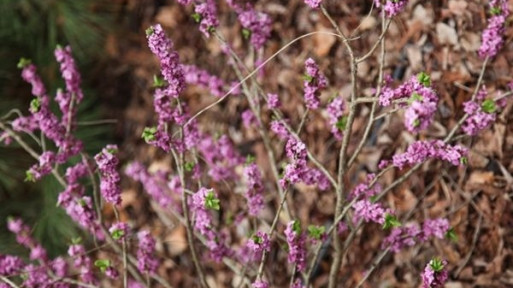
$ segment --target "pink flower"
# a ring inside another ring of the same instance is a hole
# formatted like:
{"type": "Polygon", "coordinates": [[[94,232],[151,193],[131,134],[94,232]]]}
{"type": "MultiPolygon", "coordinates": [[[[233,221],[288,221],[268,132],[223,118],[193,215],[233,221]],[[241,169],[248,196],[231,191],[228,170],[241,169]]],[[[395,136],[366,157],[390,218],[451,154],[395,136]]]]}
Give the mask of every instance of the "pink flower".
{"type": "Polygon", "coordinates": [[[201,18],[200,23],[200,30],[208,39],[210,36],[210,29],[215,28],[219,25],[219,22],[216,15],[217,11],[216,5],[213,0],[204,0],[206,1],[195,6],[195,12],[199,14],[201,18]]]}
{"type": "Polygon", "coordinates": [[[447,264],[448,264],[446,260],[440,260],[435,258],[430,261],[426,266],[421,276],[423,281],[423,288],[439,288],[443,287],[448,278],[448,273],[447,264]]]}
{"type": "Polygon", "coordinates": [[[223,96],[225,93],[224,89],[225,85],[224,81],[220,78],[214,75],[209,74],[206,70],[203,70],[193,65],[181,65],[184,72],[185,78],[185,83],[193,85],[197,85],[200,87],[208,89],[210,93],[214,96],[219,97],[223,96]]]}
{"type": "Polygon", "coordinates": [[[278,94],[272,93],[268,93],[267,96],[267,102],[269,109],[276,109],[280,107],[281,105],[281,103],[278,94]]]}
{"type": "MultiPolygon", "coordinates": [[[[396,15],[402,11],[406,5],[408,1],[406,0],[384,0],[385,2],[383,6],[383,10],[387,17],[391,18],[392,17],[396,15]]],[[[382,6],[382,0],[374,0],[375,6],[378,8],[382,6]]]]}
{"type": "Polygon", "coordinates": [[[345,108],[345,103],[343,97],[337,97],[328,105],[326,110],[328,114],[328,122],[330,126],[331,132],[337,140],[342,140],[343,134],[343,130],[345,125],[343,115],[345,108]]]}
{"type": "Polygon", "coordinates": [[[261,173],[258,167],[255,163],[251,163],[244,168],[243,174],[246,181],[247,187],[246,197],[248,204],[249,214],[253,216],[257,216],[259,212],[263,209],[264,205],[264,200],[263,196],[264,190],[264,186],[261,173]]]}
{"type": "Polygon", "coordinates": [[[320,72],[319,68],[315,62],[312,58],[308,58],[305,62],[305,66],[306,72],[304,84],[305,101],[306,105],[309,109],[317,109],[320,104],[319,95],[319,90],[324,89],[327,85],[327,80],[324,75],[320,72]]]}
{"type": "Polygon", "coordinates": [[[116,145],[107,145],[102,151],[95,156],[95,160],[98,166],[98,169],[101,175],[100,180],[100,191],[104,199],[108,202],[112,204],[119,205],[121,202],[121,190],[119,186],[120,178],[117,168],[119,161],[116,155],[118,149],[116,145]]]}
{"type": "Polygon", "coordinates": [[[299,221],[295,220],[288,223],[285,233],[289,250],[288,255],[288,262],[296,264],[297,270],[301,273],[306,267],[306,235],[301,230],[301,226],[299,221]]]}
{"type": "Polygon", "coordinates": [[[146,273],[153,274],[155,273],[159,263],[154,255],[155,247],[156,243],[154,239],[148,231],[141,231],[137,234],[139,243],[138,242],[137,259],[137,266],[140,272],[144,274],[146,273]]]}
{"type": "Polygon", "coordinates": [[[381,203],[373,203],[368,200],[361,200],[353,203],[354,214],[353,219],[353,223],[357,224],[360,220],[364,220],[366,222],[373,222],[381,224],[384,224],[386,214],[390,213],[389,211],[383,208],[381,203]]]}
{"type": "Polygon", "coordinates": [[[498,52],[502,47],[504,42],[503,40],[503,36],[505,32],[505,28],[506,20],[509,15],[508,2],[507,0],[495,0],[490,2],[490,12],[492,15],[488,20],[488,24],[487,28],[483,31],[482,35],[481,46],[478,53],[481,58],[492,57],[496,56],[498,52]]]}
{"type": "Polygon", "coordinates": [[[305,0],[305,3],[312,8],[319,8],[322,1],[323,0],[305,0]]]}

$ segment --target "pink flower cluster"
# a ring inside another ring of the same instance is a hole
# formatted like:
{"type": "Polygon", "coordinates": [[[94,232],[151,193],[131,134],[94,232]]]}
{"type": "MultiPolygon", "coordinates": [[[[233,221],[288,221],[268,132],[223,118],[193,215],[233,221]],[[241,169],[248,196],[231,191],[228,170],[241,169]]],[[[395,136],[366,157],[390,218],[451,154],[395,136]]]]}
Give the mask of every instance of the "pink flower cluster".
{"type": "Polygon", "coordinates": [[[403,10],[406,5],[408,1],[409,0],[374,0],[375,6],[378,8],[382,6],[383,6],[383,10],[386,16],[390,18],[398,14],[403,10]],[[381,1],[385,1],[384,5],[381,1]]]}
{"type": "Polygon", "coordinates": [[[381,192],[381,186],[379,183],[375,183],[372,187],[369,187],[370,183],[374,180],[376,175],[372,173],[368,174],[365,181],[361,183],[354,187],[350,194],[350,197],[353,198],[361,197],[367,199],[381,192]]]}
{"type": "Polygon", "coordinates": [[[450,229],[448,220],[443,218],[436,219],[429,219],[424,222],[421,230],[416,224],[392,228],[390,235],[385,238],[382,244],[383,249],[388,248],[394,252],[398,252],[405,247],[414,245],[419,242],[423,242],[427,241],[434,236],[435,238],[443,239],[445,235],[450,229]]]}
{"type": "Polygon", "coordinates": [[[184,72],[185,78],[185,83],[193,85],[197,85],[208,90],[213,96],[220,97],[225,94],[224,89],[225,85],[224,81],[220,78],[216,76],[211,74],[205,70],[203,70],[194,65],[181,65],[184,72]]]}
{"type": "MultiPolygon", "coordinates": [[[[177,195],[181,195],[182,191],[180,182],[174,177],[168,182],[167,178],[167,174],[162,171],[157,171],[156,173],[150,174],[144,165],[138,162],[133,162],[126,167],[125,173],[133,179],[142,183],[143,187],[153,200],[159,204],[162,208],[169,208],[174,202],[170,192],[172,192],[177,195]]],[[[173,208],[180,210],[179,204],[173,208]]]]}
{"type": "Polygon", "coordinates": [[[130,232],[130,228],[128,224],[124,222],[118,222],[114,224],[109,228],[109,232],[113,238],[115,240],[120,242],[127,238],[130,232]]]}
{"type": "Polygon", "coordinates": [[[496,56],[498,52],[502,47],[504,42],[503,37],[505,31],[505,27],[506,21],[510,13],[507,0],[491,0],[490,3],[490,12],[492,15],[488,20],[488,25],[486,29],[482,33],[481,45],[478,53],[481,58],[492,57],[496,56]]]}
{"type": "Polygon", "coordinates": [[[352,207],[354,208],[353,223],[355,224],[362,220],[366,222],[373,222],[381,224],[385,224],[385,218],[386,214],[390,214],[391,210],[383,208],[382,203],[374,203],[367,199],[363,199],[355,202],[352,207]]]}
{"type": "Polygon", "coordinates": [[[307,107],[310,109],[316,109],[320,106],[319,94],[319,90],[324,89],[327,85],[327,80],[325,76],[321,73],[318,66],[312,58],[308,58],[305,62],[305,66],[306,72],[304,83],[305,102],[307,107]]]}
{"type": "Polygon", "coordinates": [[[246,181],[247,190],[245,195],[248,203],[249,214],[253,216],[257,216],[259,212],[263,209],[264,205],[264,199],[263,195],[264,191],[264,186],[261,173],[258,167],[254,162],[250,164],[245,166],[243,171],[244,177],[246,181]]]}
{"type": "Polygon", "coordinates": [[[16,235],[16,241],[21,245],[29,249],[30,249],[30,260],[39,260],[43,262],[48,261],[47,252],[36,240],[31,237],[31,230],[29,226],[24,224],[22,220],[18,218],[9,218],[7,224],[8,230],[16,235]]]}
{"type": "Polygon", "coordinates": [[[306,256],[307,258],[306,249],[306,234],[301,231],[301,226],[299,220],[295,220],[288,223],[286,230],[284,231],[286,238],[288,246],[288,262],[295,264],[298,271],[301,272],[306,268],[306,256]]]}
{"type": "Polygon", "coordinates": [[[270,287],[268,282],[261,280],[256,280],[256,281],[252,283],[252,288],[268,288],[270,287]]]}
{"type": "Polygon", "coordinates": [[[476,101],[468,101],[463,103],[464,110],[469,116],[462,125],[462,129],[467,135],[474,136],[494,122],[495,122],[496,118],[497,110],[498,106],[501,106],[502,102],[496,102],[492,99],[485,99],[487,95],[486,87],[483,87],[476,96],[476,101]]]}
{"type": "Polygon", "coordinates": [[[302,142],[292,137],[289,137],[285,148],[287,157],[291,160],[291,163],[287,164],[282,178],[280,181],[281,186],[285,187],[296,183],[303,182],[308,185],[317,185],[320,190],[327,190],[331,185],[327,177],[320,170],[313,168],[307,167],[307,154],[306,145],[302,142]]]}
{"type": "Polygon", "coordinates": [[[278,94],[272,93],[268,93],[267,96],[267,104],[269,109],[278,109],[281,105],[281,103],[278,94]]]}
{"type": "Polygon", "coordinates": [[[252,5],[245,1],[241,1],[246,3],[241,3],[237,0],[227,0],[228,5],[238,14],[238,19],[244,29],[249,32],[250,36],[250,42],[253,46],[257,50],[263,47],[263,46],[270,36],[272,27],[271,26],[272,22],[270,16],[267,14],[262,12],[256,11],[252,5]]]}
{"type": "Polygon", "coordinates": [[[119,185],[120,177],[117,167],[119,163],[119,160],[116,155],[118,149],[116,145],[107,145],[103,150],[94,157],[101,175],[100,180],[100,191],[103,197],[107,202],[112,204],[117,205],[121,204],[121,189],[119,185]]]}
{"type": "Polygon", "coordinates": [[[215,261],[220,262],[224,256],[231,255],[231,250],[223,243],[226,236],[221,233],[219,233],[213,229],[213,217],[210,210],[220,210],[219,201],[217,195],[213,189],[209,189],[202,187],[191,197],[189,203],[193,216],[194,228],[197,230],[206,238],[207,244],[206,244],[210,251],[211,256],[215,261]]]}
{"type": "Polygon", "coordinates": [[[328,123],[330,127],[332,133],[337,140],[342,140],[343,134],[343,130],[345,125],[343,116],[345,108],[345,103],[343,97],[337,97],[328,105],[326,110],[328,114],[328,123]]]}
{"type": "Polygon", "coordinates": [[[312,8],[314,8],[315,9],[320,7],[322,0],[305,0],[305,3],[312,8]]]}
{"type": "MultiPolygon", "coordinates": [[[[438,159],[446,161],[455,166],[463,164],[466,162],[467,149],[463,146],[457,145],[452,146],[440,140],[432,140],[430,141],[417,141],[411,144],[407,149],[405,153],[394,155],[391,161],[392,165],[401,169],[408,165],[413,165],[424,162],[429,159],[438,159]]],[[[379,167],[383,168],[391,162],[386,160],[385,160],[380,162],[379,167]]]]}
{"type": "Polygon", "coordinates": [[[140,272],[144,274],[148,273],[152,274],[156,273],[156,269],[158,268],[159,262],[154,255],[155,247],[156,243],[150,232],[146,231],[140,231],[137,235],[139,243],[138,242],[137,259],[137,266],[140,272]]]}
{"type": "Polygon", "coordinates": [[[244,162],[244,160],[235,149],[235,148],[227,135],[222,136],[216,140],[206,134],[199,143],[198,147],[197,147],[200,153],[203,157],[209,168],[208,174],[213,180],[218,181],[234,179],[238,179],[235,171],[236,167],[244,162]]]}
{"type": "Polygon", "coordinates": [[[80,274],[82,282],[93,284],[97,282],[93,272],[92,260],[87,254],[85,249],[83,245],[75,244],[69,246],[68,251],[69,256],[73,257],[73,263],[75,267],[80,270],[80,274]]]}
{"type": "MultiPolygon", "coordinates": [[[[438,96],[434,90],[430,86],[429,76],[421,72],[417,77],[412,77],[406,82],[394,89],[389,86],[391,78],[387,76],[382,92],[379,96],[379,103],[383,106],[389,106],[393,100],[406,99],[408,103],[405,114],[405,125],[408,131],[416,133],[427,128],[432,122],[437,108],[438,96]]],[[[405,102],[399,105],[405,106],[405,102]]]]}
{"type": "Polygon", "coordinates": [[[214,0],[205,0],[204,2],[198,3],[195,7],[195,12],[201,17],[200,24],[200,31],[208,38],[210,37],[210,33],[211,29],[215,29],[219,24],[217,17],[217,10],[216,5],[214,0]]]}
{"type": "Polygon", "coordinates": [[[88,196],[84,196],[85,190],[83,186],[79,183],[79,179],[87,175],[88,171],[87,163],[83,162],[80,162],[66,169],[66,189],[59,194],[57,204],[65,209],[66,213],[76,222],[84,228],[88,230],[99,239],[103,239],[104,236],[97,221],[97,216],[93,208],[91,198],[88,196]]]}
{"type": "Polygon", "coordinates": [[[8,277],[13,276],[20,273],[19,272],[25,267],[24,262],[20,257],[11,255],[1,255],[0,253],[0,275],[8,277]]]}
{"type": "Polygon", "coordinates": [[[445,282],[447,281],[448,277],[447,260],[432,259],[426,266],[421,276],[422,278],[423,284],[422,288],[440,288],[444,287],[445,282]]]}
{"type": "Polygon", "coordinates": [[[264,251],[269,252],[270,252],[271,248],[271,243],[268,234],[267,234],[263,232],[259,231],[254,235],[247,241],[245,249],[246,248],[250,253],[251,259],[258,261],[260,260],[264,251]]]}

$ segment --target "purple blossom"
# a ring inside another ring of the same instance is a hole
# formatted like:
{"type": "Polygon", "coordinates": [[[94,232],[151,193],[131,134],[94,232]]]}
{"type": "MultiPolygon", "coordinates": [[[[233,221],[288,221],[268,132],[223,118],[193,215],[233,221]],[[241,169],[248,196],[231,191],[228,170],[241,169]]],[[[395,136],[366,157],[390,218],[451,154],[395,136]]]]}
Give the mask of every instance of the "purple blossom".
{"type": "Polygon", "coordinates": [[[322,0],[305,0],[305,3],[312,8],[314,8],[315,9],[320,7],[322,0]]]}
{"type": "Polygon", "coordinates": [[[264,199],[263,197],[264,189],[261,172],[258,167],[254,162],[244,167],[243,172],[247,187],[246,197],[248,204],[249,214],[253,216],[257,216],[259,212],[263,209],[264,205],[264,199]]]}
{"type": "Polygon", "coordinates": [[[382,6],[383,6],[383,10],[387,17],[391,18],[392,17],[396,15],[402,11],[406,5],[408,1],[406,0],[383,0],[385,1],[384,5],[381,4],[382,0],[374,0],[375,6],[378,8],[382,6]]]}
{"type": "Polygon", "coordinates": [[[278,109],[281,105],[281,103],[278,94],[272,93],[268,93],[267,96],[267,102],[269,109],[278,109]]]}
{"type": "Polygon", "coordinates": [[[38,260],[46,262],[48,260],[46,251],[36,240],[31,237],[31,230],[29,226],[23,223],[23,221],[19,218],[10,218],[7,222],[7,227],[9,231],[16,235],[16,241],[21,245],[29,249],[30,249],[30,260],[38,260]]]}
{"type": "Polygon", "coordinates": [[[249,239],[246,245],[248,249],[254,253],[254,259],[260,259],[263,252],[263,251],[270,252],[271,247],[270,240],[268,234],[267,234],[263,232],[259,231],[249,239]]]}
{"type": "Polygon", "coordinates": [[[68,265],[66,261],[63,257],[58,257],[54,259],[51,264],[52,270],[55,274],[56,276],[61,277],[66,277],[68,268],[68,265]]]}
{"type": "Polygon", "coordinates": [[[118,222],[114,224],[109,228],[109,232],[114,239],[114,240],[121,241],[124,239],[126,239],[130,232],[130,228],[128,224],[124,222],[118,222]]]}
{"type": "Polygon", "coordinates": [[[383,208],[381,203],[373,203],[368,200],[359,200],[353,204],[354,214],[353,219],[353,223],[357,223],[361,220],[368,222],[373,222],[381,224],[384,224],[385,220],[385,216],[391,212],[383,208]]]}
{"type": "Polygon", "coordinates": [[[382,247],[384,249],[388,248],[392,251],[397,253],[398,252],[405,247],[409,246],[410,247],[415,245],[417,237],[420,235],[421,231],[417,225],[407,225],[409,226],[395,227],[391,229],[391,233],[383,240],[382,247]]]}
{"type": "Polygon", "coordinates": [[[305,62],[305,66],[306,72],[304,83],[305,102],[307,107],[310,109],[317,109],[320,104],[319,95],[319,90],[324,89],[327,85],[327,80],[323,74],[320,71],[318,66],[312,58],[308,58],[305,62]]]}
{"type": "Polygon", "coordinates": [[[115,154],[119,151],[116,145],[107,145],[103,150],[94,157],[101,175],[100,180],[100,191],[104,199],[109,203],[117,205],[121,204],[121,190],[119,186],[120,178],[117,168],[119,161],[115,154]]]}
{"type": "Polygon", "coordinates": [[[369,187],[370,183],[373,182],[375,178],[375,174],[371,173],[372,174],[368,174],[365,181],[361,183],[354,187],[350,194],[351,198],[363,197],[363,198],[367,199],[371,197],[380,193],[381,191],[381,187],[379,183],[375,183],[372,187],[369,187]]]}
{"type": "Polygon", "coordinates": [[[392,80],[389,76],[385,79],[385,83],[382,92],[379,96],[379,103],[383,106],[389,106],[392,102],[392,100],[408,100],[399,104],[401,105],[399,106],[406,107],[405,118],[405,125],[408,131],[416,133],[427,128],[432,123],[438,100],[438,96],[434,90],[430,87],[430,81],[428,76],[421,72],[419,75],[411,77],[409,80],[393,90],[390,86],[392,80]],[[424,81],[422,84],[420,80],[424,81]]]}
{"type": "Polygon", "coordinates": [[[27,176],[29,180],[38,180],[42,178],[44,176],[50,174],[53,168],[53,165],[56,164],[56,156],[54,152],[50,151],[44,151],[39,157],[39,163],[32,166],[27,172],[27,176]]]}
{"type": "MultiPolygon", "coordinates": [[[[83,94],[80,88],[81,80],[81,76],[76,65],[71,53],[72,53],[70,45],[65,47],[57,47],[54,53],[57,61],[60,63],[60,69],[62,77],[65,81],[66,89],[69,94],[68,96],[74,95],[73,96],[76,104],[80,103],[83,98],[83,94]]],[[[62,102],[58,101],[60,106],[63,113],[68,110],[71,102],[71,96],[67,100],[62,102]],[[67,108],[63,111],[63,106],[67,108]]]]}
{"type": "Polygon", "coordinates": [[[105,269],[105,275],[110,278],[113,279],[117,279],[119,277],[119,273],[116,269],[111,266],[110,266],[105,269]]]}
{"type": "Polygon", "coordinates": [[[104,236],[97,221],[97,216],[93,208],[92,201],[89,196],[79,196],[84,193],[82,187],[76,184],[72,185],[68,185],[65,191],[60,193],[58,199],[58,205],[64,208],[67,214],[76,222],[84,228],[88,230],[93,234],[100,240],[104,238],[104,236]]]}
{"type": "Polygon", "coordinates": [[[268,288],[270,287],[268,283],[266,281],[260,280],[256,280],[256,281],[252,283],[252,288],[268,288]]]}
{"type": "Polygon", "coordinates": [[[296,220],[288,223],[285,233],[289,250],[288,255],[288,262],[296,264],[297,269],[300,273],[305,269],[306,265],[306,235],[301,230],[300,223],[296,220]]]}
{"type": "Polygon", "coordinates": [[[249,109],[248,109],[244,111],[243,111],[241,116],[242,118],[243,125],[248,129],[252,127],[256,127],[258,126],[258,122],[256,117],[253,112],[249,109]]]}
{"type": "Polygon", "coordinates": [[[238,153],[227,135],[222,135],[216,142],[211,136],[205,135],[197,147],[200,153],[209,167],[208,175],[215,181],[220,181],[224,180],[237,179],[237,176],[235,172],[236,167],[244,162],[244,159],[238,153]]]}
{"type": "Polygon", "coordinates": [[[462,146],[457,145],[453,146],[447,144],[440,140],[434,140],[430,141],[417,141],[411,144],[407,149],[405,153],[393,155],[392,164],[402,170],[406,165],[414,165],[425,161],[432,158],[443,160],[450,162],[452,165],[457,166],[464,162],[468,150],[462,146]]]}
{"type": "Polygon", "coordinates": [[[250,5],[246,5],[245,10],[239,13],[238,18],[243,28],[247,29],[250,33],[250,42],[253,46],[257,50],[263,47],[263,46],[270,36],[271,30],[271,24],[272,24],[270,16],[268,14],[254,10],[250,5]]]}
{"type": "Polygon", "coordinates": [[[146,168],[141,163],[137,162],[133,162],[126,167],[125,173],[130,177],[136,181],[141,182],[143,186],[146,191],[162,208],[167,208],[174,202],[171,196],[168,192],[167,184],[167,180],[164,174],[159,172],[152,174],[149,173],[146,168]]]}
{"type": "Polygon", "coordinates": [[[220,78],[216,76],[211,74],[205,70],[200,69],[196,66],[192,65],[181,65],[184,72],[185,80],[186,84],[197,85],[200,87],[208,89],[212,95],[217,97],[221,97],[225,94],[224,89],[225,85],[224,81],[220,78]]]}
{"type": "Polygon", "coordinates": [[[22,259],[16,256],[10,255],[0,255],[0,275],[2,276],[6,276],[8,277],[19,273],[24,267],[24,263],[22,259]]]}
{"type": "Polygon", "coordinates": [[[345,125],[343,115],[345,108],[345,103],[343,97],[337,97],[328,105],[326,110],[328,114],[328,122],[330,126],[331,132],[337,140],[342,140],[343,134],[343,130],[345,125]]]}
{"type": "Polygon", "coordinates": [[[282,121],[278,120],[273,120],[270,125],[270,129],[282,140],[288,140],[291,135],[287,129],[285,125],[282,121]]]}
{"type": "Polygon", "coordinates": [[[80,270],[81,280],[86,283],[95,283],[96,279],[93,272],[92,265],[92,260],[87,254],[83,245],[75,244],[69,246],[68,251],[68,255],[73,258],[73,265],[80,270]]]}
{"type": "Polygon", "coordinates": [[[185,83],[184,73],[182,67],[179,63],[179,56],[173,49],[173,43],[165,34],[160,24],[150,27],[147,31],[148,45],[150,49],[157,57],[160,61],[162,74],[168,85],[166,91],[169,96],[176,99],[185,87],[184,83],[185,83]]]}
{"type": "Polygon", "coordinates": [[[37,73],[37,69],[35,65],[31,64],[29,64],[24,67],[23,66],[21,77],[27,82],[31,84],[32,88],[32,94],[35,96],[43,97],[46,93],[46,89],[41,79],[37,73]]]}
{"type": "Polygon", "coordinates": [[[154,239],[148,231],[141,231],[137,234],[139,243],[138,242],[137,259],[137,266],[140,272],[144,274],[147,273],[154,274],[159,264],[158,260],[154,256],[155,247],[156,243],[154,239]]]}
{"type": "Polygon", "coordinates": [[[469,116],[462,125],[462,129],[467,135],[474,136],[494,122],[495,122],[497,113],[497,107],[500,106],[498,102],[496,102],[492,99],[485,100],[487,93],[486,89],[484,86],[478,93],[475,101],[467,101],[463,103],[464,110],[469,116]]]}
{"type": "Polygon", "coordinates": [[[481,46],[478,52],[479,56],[483,59],[487,57],[492,57],[496,56],[498,52],[502,47],[504,43],[503,36],[505,32],[505,24],[510,12],[508,6],[508,0],[496,0],[494,1],[490,1],[490,11],[492,15],[488,20],[488,24],[487,28],[483,31],[481,41],[481,46]]]}
{"type": "Polygon", "coordinates": [[[189,203],[193,217],[194,227],[203,235],[208,239],[215,239],[215,234],[212,228],[212,224],[213,220],[210,212],[206,206],[206,198],[209,193],[213,193],[214,197],[217,198],[217,197],[213,189],[209,189],[202,187],[191,197],[189,203]]]}
{"type": "Polygon", "coordinates": [[[200,30],[208,39],[210,36],[210,29],[215,28],[220,24],[217,18],[217,10],[215,2],[212,0],[204,0],[206,1],[195,6],[195,12],[201,16],[200,26],[200,30]]]}
{"type": "Polygon", "coordinates": [[[52,281],[48,275],[47,276],[47,271],[46,267],[42,266],[38,266],[31,264],[30,264],[25,267],[25,271],[27,276],[23,283],[23,287],[35,288],[38,287],[50,287],[52,281]]]}
{"type": "Polygon", "coordinates": [[[446,233],[449,231],[450,227],[449,222],[447,219],[443,218],[439,218],[437,219],[427,219],[424,223],[423,222],[421,239],[424,241],[428,239],[433,236],[439,238],[439,239],[443,239],[446,233]]]}
{"type": "Polygon", "coordinates": [[[448,261],[444,260],[432,259],[426,266],[421,276],[423,283],[423,288],[439,288],[443,287],[448,278],[447,262],[448,261]],[[438,270],[440,271],[435,271],[435,269],[438,270]]]}

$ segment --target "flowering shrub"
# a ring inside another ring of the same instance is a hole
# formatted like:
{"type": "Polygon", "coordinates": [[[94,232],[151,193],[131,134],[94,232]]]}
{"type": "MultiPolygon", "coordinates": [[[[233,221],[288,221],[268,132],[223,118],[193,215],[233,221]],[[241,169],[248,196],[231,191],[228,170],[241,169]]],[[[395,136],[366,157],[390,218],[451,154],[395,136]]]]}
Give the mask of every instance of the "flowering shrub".
{"type": "MultiPolygon", "coordinates": [[[[338,92],[328,103],[323,96],[330,87],[325,68],[312,58],[304,60],[302,117],[288,113],[281,95],[259,84],[260,71],[275,58],[262,58],[273,27],[272,16],[259,10],[259,6],[235,0],[225,1],[238,21],[251,56],[247,59],[222,36],[218,16],[219,4],[212,0],[181,1],[182,6],[194,5],[193,17],[202,36],[218,42],[239,80],[225,80],[197,66],[182,63],[173,43],[161,25],[157,24],[146,29],[148,47],[160,64],[160,75],[155,76],[153,103],[157,125],[144,128],[140,137],[173,160],[167,170],[155,170],[135,160],[123,168],[117,155],[122,149],[110,144],[92,157],[83,151],[81,141],[73,135],[77,125],[76,108],[85,96],[80,87],[80,77],[69,46],[57,48],[55,52],[66,88],[57,92],[54,98],[60,110],[56,115],[50,108],[50,98],[34,64],[25,59],[20,60],[21,75],[32,87],[33,100],[27,116],[0,119],[1,139],[7,145],[18,144],[37,160],[27,171],[27,180],[37,181],[44,177],[54,177],[63,187],[56,203],[93,238],[97,249],[114,253],[90,253],[79,239],[73,239],[68,250],[69,259],[61,258],[50,259],[43,246],[31,236],[31,230],[21,219],[11,218],[7,224],[19,244],[30,251],[30,262],[13,255],[0,255],[0,279],[14,287],[19,283],[25,287],[76,286],[93,287],[105,281],[122,281],[124,287],[173,286],[163,272],[166,255],[158,250],[163,242],[150,230],[132,226],[118,215],[124,200],[120,183],[124,175],[141,183],[155,212],[164,220],[171,216],[185,227],[187,239],[187,262],[194,266],[197,286],[210,287],[208,265],[225,265],[241,278],[244,285],[254,287],[275,287],[270,269],[273,260],[287,265],[290,287],[311,287],[323,250],[331,253],[328,287],[337,287],[342,261],[362,227],[383,231],[376,258],[368,268],[355,285],[359,287],[368,279],[387,253],[397,253],[411,246],[428,244],[435,239],[446,241],[456,238],[449,216],[410,219],[383,198],[422,167],[428,168],[434,161],[451,169],[464,169],[469,157],[469,147],[461,140],[473,136],[493,124],[511,91],[506,92],[495,98],[489,97],[483,81],[486,64],[497,54],[502,43],[505,19],[509,15],[507,1],[491,1],[489,25],[483,33],[483,42],[478,53],[484,60],[480,75],[460,109],[462,116],[449,126],[442,137],[428,132],[439,115],[440,92],[429,74],[420,71],[392,89],[394,80],[385,73],[385,41],[391,21],[407,7],[408,0],[374,0],[382,24],[381,35],[369,53],[357,53],[349,37],[342,32],[321,0],[304,1],[312,11],[329,20],[335,32],[329,35],[339,38],[347,51],[351,80],[349,92],[338,92]],[[405,151],[382,156],[379,164],[369,173],[357,172],[355,165],[379,118],[395,117],[397,113],[403,120],[406,135],[412,140],[405,151]],[[202,114],[215,105],[229,100],[229,94],[246,105],[240,116],[240,135],[255,130],[266,152],[246,159],[238,147],[238,140],[228,134],[219,135],[201,122],[202,114]],[[302,204],[293,202],[293,194],[306,188],[320,195],[332,195],[335,205],[327,224],[301,222],[295,209],[302,204]],[[336,159],[321,161],[309,144],[309,129],[303,129],[308,117],[322,118],[323,127],[336,143],[336,159]],[[358,65],[374,55],[379,59],[376,86],[369,97],[364,96],[358,81],[358,65]],[[215,97],[213,104],[193,113],[185,95],[187,86],[197,86],[215,97]],[[363,134],[356,138],[355,123],[360,108],[370,106],[363,134]],[[41,145],[37,151],[26,144],[25,134],[39,136],[52,145],[41,145]],[[248,233],[234,233],[228,228],[250,226],[248,233]],[[106,209],[114,211],[114,219],[104,218],[106,209]],[[238,191],[242,191],[241,201],[233,201],[238,191]],[[365,180],[356,181],[363,173],[365,180]]],[[[441,287],[448,278],[449,261],[433,258],[418,277],[425,287],[441,287]]]]}

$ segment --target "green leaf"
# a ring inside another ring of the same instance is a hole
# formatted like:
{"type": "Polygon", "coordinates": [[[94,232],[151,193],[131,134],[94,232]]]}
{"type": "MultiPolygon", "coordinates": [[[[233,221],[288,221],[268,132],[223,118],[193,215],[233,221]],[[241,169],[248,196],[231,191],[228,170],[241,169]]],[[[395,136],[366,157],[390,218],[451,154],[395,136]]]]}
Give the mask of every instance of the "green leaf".
{"type": "Polygon", "coordinates": [[[252,239],[256,244],[261,244],[263,243],[263,239],[260,237],[256,235],[254,235],[253,234],[252,239]]]}
{"type": "Polygon", "coordinates": [[[252,155],[247,155],[246,160],[245,164],[246,162],[246,164],[250,164],[254,162],[255,161],[255,157],[252,155]]]}
{"type": "Polygon", "coordinates": [[[395,227],[401,226],[401,224],[399,220],[393,215],[389,214],[386,214],[385,217],[385,221],[383,225],[383,229],[386,230],[395,227]]]}
{"type": "Polygon", "coordinates": [[[461,157],[460,159],[460,163],[463,165],[467,165],[468,163],[468,158],[466,157],[461,157]]]}
{"type": "Polygon", "coordinates": [[[423,99],[424,98],[420,95],[416,93],[413,93],[408,100],[408,104],[411,105],[413,102],[418,101],[422,101],[423,99]]]}
{"type": "Polygon", "coordinates": [[[157,127],[145,127],[141,136],[147,143],[155,140],[155,134],[157,131],[157,127]]]}
{"type": "Polygon", "coordinates": [[[304,80],[310,83],[311,82],[313,81],[314,77],[311,76],[307,74],[304,74],[303,76],[303,80],[304,80]]]}
{"type": "Polygon", "coordinates": [[[27,182],[35,182],[36,179],[35,178],[34,174],[29,170],[26,171],[26,176],[24,181],[27,182]]]}
{"type": "Polygon", "coordinates": [[[420,72],[417,77],[418,81],[426,87],[429,87],[431,84],[430,76],[424,72],[420,72]]]}
{"type": "Polygon", "coordinates": [[[453,242],[457,242],[458,241],[458,237],[456,233],[455,232],[454,228],[451,227],[446,233],[445,236],[446,238],[453,242]]]}
{"type": "Polygon", "coordinates": [[[325,231],[325,227],[323,226],[319,226],[309,225],[308,228],[308,233],[310,237],[320,240],[323,235],[325,231]]]}
{"type": "Polygon", "coordinates": [[[145,32],[147,36],[148,36],[152,35],[155,31],[153,27],[150,27],[146,29],[145,32]]]}
{"type": "Polygon", "coordinates": [[[108,267],[110,267],[110,260],[106,259],[99,259],[94,262],[95,267],[99,268],[101,272],[105,272],[108,267]]]}
{"type": "Polygon", "coordinates": [[[442,271],[444,267],[443,262],[441,259],[437,258],[433,258],[430,262],[429,264],[434,272],[438,272],[442,271]]]}
{"type": "Polygon", "coordinates": [[[419,119],[415,119],[413,123],[413,127],[418,127],[420,124],[420,120],[419,119]]]}
{"type": "Polygon", "coordinates": [[[494,101],[491,99],[486,99],[481,105],[482,110],[488,114],[495,113],[496,109],[496,105],[494,101]]]}
{"type": "Polygon", "coordinates": [[[302,233],[301,232],[301,224],[300,220],[294,220],[292,227],[293,231],[297,233],[298,234],[302,233]]]}
{"type": "Polygon", "coordinates": [[[22,69],[31,64],[31,60],[26,58],[20,58],[20,59],[17,65],[17,68],[22,69]]]}
{"type": "Polygon", "coordinates": [[[191,172],[194,168],[195,167],[195,163],[193,162],[186,162],[184,165],[184,167],[187,172],[191,172]]]}
{"type": "Polygon", "coordinates": [[[216,198],[216,197],[213,191],[209,191],[205,198],[205,207],[209,209],[218,210],[220,210],[220,200],[216,198]]]}
{"type": "Polygon", "coordinates": [[[191,16],[196,23],[199,23],[200,22],[202,17],[201,16],[199,13],[193,13],[191,16]]]}
{"type": "Polygon", "coordinates": [[[82,238],[80,237],[75,237],[71,239],[71,243],[74,245],[80,244],[82,242],[82,238]]]}
{"type": "Polygon", "coordinates": [[[112,230],[111,235],[114,240],[118,240],[124,236],[124,231],[120,229],[117,229],[113,231],[112,230]]]}
{"type": "Polygon", "coordinates": [[[336,126],[340,131],[344,131],[347,125],[348,117],[349,116],[341,116],[343,117],[339,118],[336,124],[336,126]]]}
{"type": "Polygon", "coordinates": [[[154,75],[153,78],[153,86],[154,88],[158,88],[166,86],[168,84],[166,80],[156,75],[154,75]]]}
{"type": "Polygon", "coordinates": [[[499,7],[491,7],[490,12],[493,15],[497,15],[501,14],[501,8],[499,7]]]}
{"type": "Polygon", "coordinates": [[[33,113],[35,113],[39,111],[41,103],[40,102],[39,98],[33,98],[35,99],[31,100],[30,105],[30,111],[33,113]]]}
{"type": "Polygon", "coordinates": [[[251,34],[251,31],[245,28],[243,29],[242,30],[242,34],[244,39],[246,39],[246,40],[250,38],[251,34]]]}

